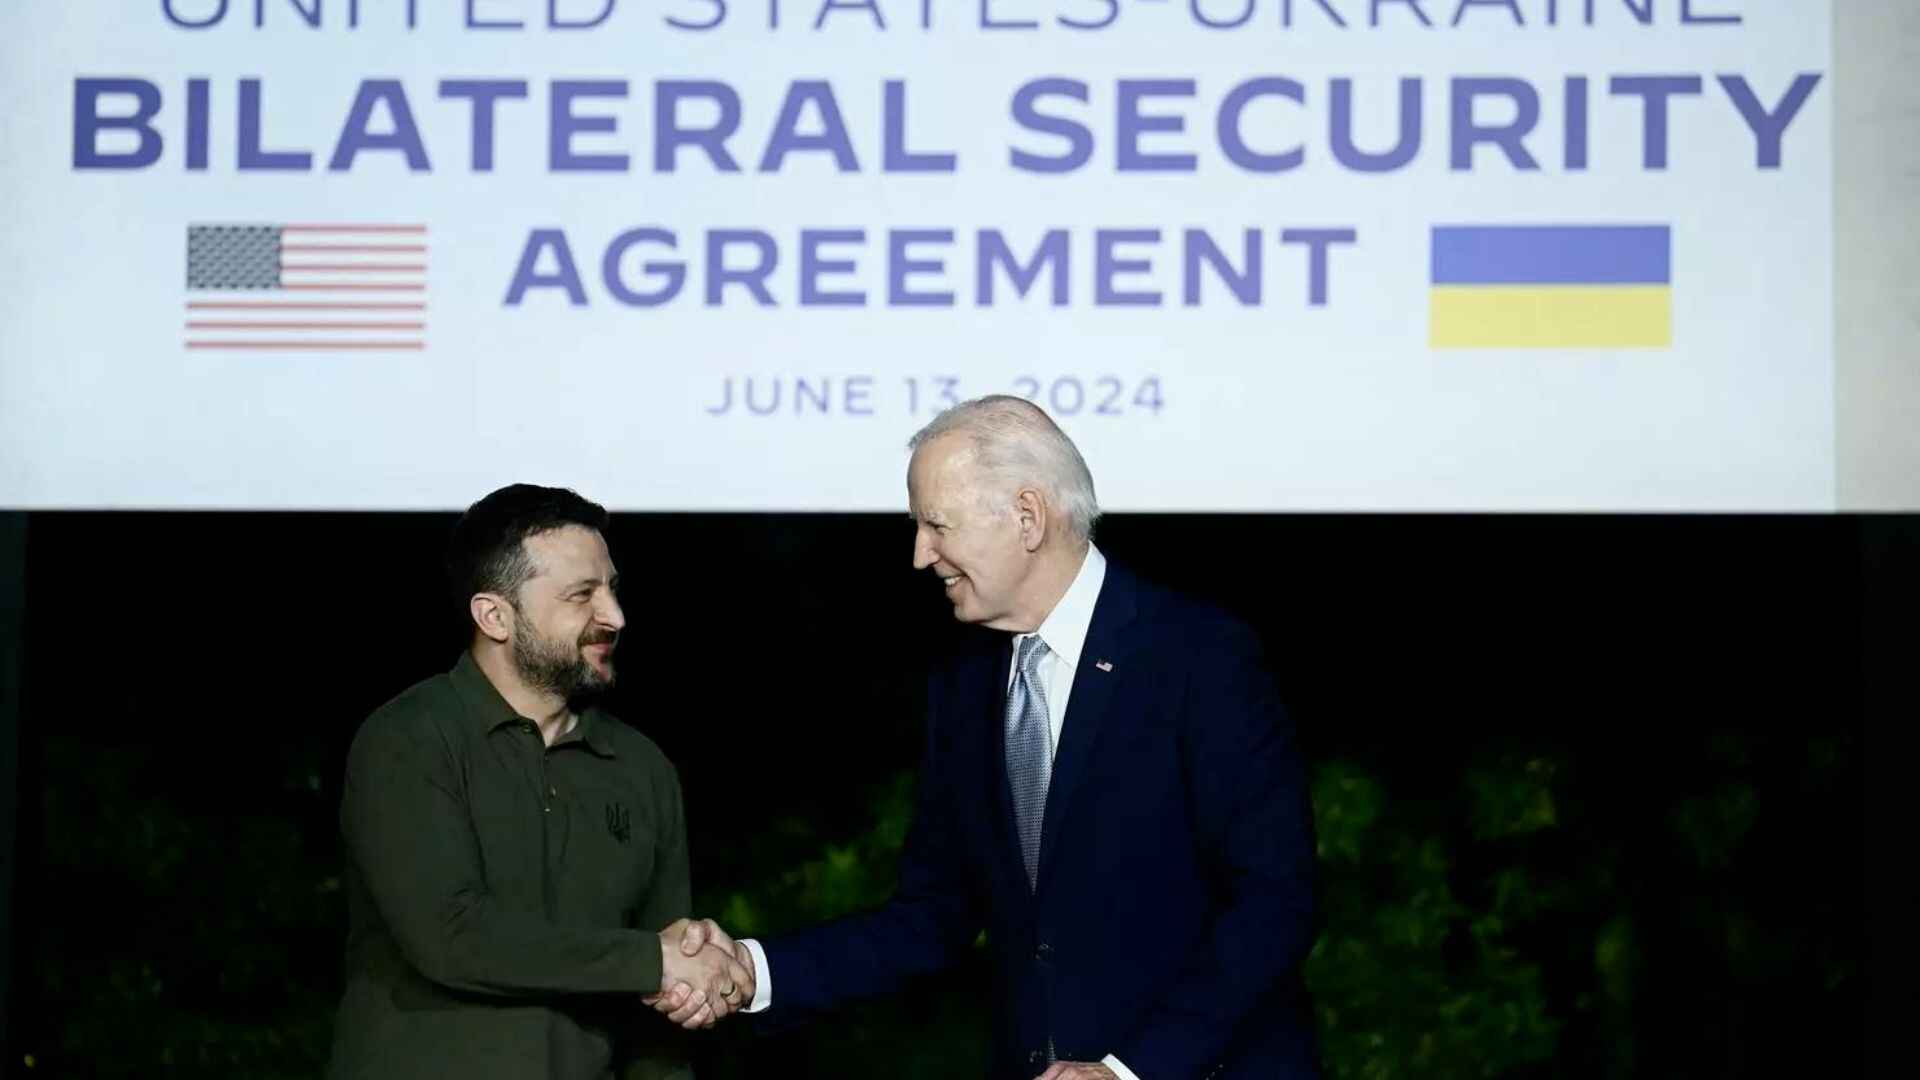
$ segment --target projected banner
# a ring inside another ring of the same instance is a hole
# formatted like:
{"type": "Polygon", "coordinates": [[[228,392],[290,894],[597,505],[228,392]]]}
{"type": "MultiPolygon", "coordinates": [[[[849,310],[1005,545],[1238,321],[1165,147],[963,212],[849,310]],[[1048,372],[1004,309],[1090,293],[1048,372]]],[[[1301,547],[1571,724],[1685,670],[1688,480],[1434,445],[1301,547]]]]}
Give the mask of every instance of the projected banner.
{"type": "Polygon", "coordinates": [[[1834,508],[1830,6],[1825,0],[157,0],[137,4],[17,0],[0,9],[0,190],[9,202],[0,311],[0,507],[450,508],[514,479],[567,484],[622,510],[895,509],[903,503],[904,438],[950,402],[995,391],[1026,396],[1050,409],[1085,450],[1111,510],[1829,510],[1834,508]]]}

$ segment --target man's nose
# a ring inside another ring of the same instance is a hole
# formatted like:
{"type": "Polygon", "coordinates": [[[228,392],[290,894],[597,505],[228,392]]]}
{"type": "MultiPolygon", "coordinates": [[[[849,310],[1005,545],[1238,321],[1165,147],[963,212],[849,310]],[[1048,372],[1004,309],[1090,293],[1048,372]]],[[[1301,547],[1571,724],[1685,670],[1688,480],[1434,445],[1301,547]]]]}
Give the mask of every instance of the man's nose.
{"type": "Polygon", "coordinates": [[[926,528],[922,527],[915,531],[913,562],[914,569],[923,570],[932,566],[938,559],[937,553],[933,549],[933,545],[926,528]]]}
{"type": "Polygon", "coordinates": [[[600,623],[616,631],[622,630],[626,622],[624,612],[617,598],[610,591],[605,597],[597,614],[597,618],[600,623]]]}

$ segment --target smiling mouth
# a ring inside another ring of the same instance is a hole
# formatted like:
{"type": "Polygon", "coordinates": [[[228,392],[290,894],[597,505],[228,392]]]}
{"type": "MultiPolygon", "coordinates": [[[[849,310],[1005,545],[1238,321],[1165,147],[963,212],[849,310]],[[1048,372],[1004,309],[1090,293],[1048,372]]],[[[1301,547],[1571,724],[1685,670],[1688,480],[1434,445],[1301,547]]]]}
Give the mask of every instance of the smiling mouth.
{"type": "Polygon", "coordinates": [[[944,587],[951,588],[963,580],[964,575],[955,575],[941,578],[944,587]]]}

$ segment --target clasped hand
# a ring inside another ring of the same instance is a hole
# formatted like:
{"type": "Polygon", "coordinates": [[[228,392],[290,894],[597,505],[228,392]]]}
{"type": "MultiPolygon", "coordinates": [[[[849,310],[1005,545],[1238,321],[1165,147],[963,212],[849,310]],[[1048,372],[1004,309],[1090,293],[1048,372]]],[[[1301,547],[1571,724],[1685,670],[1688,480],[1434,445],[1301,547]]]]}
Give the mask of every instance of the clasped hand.
{"type": "Polygon", "coordinates": [[[660,993],[646,996],[643,1001],[674,1023],[690,1030],[709,1027],[732,1012],[744,1009],[754,996],[756,976],[750,950],[734,941],[714,921],[682,919],[661,930],[662,974],[660,993]]]}

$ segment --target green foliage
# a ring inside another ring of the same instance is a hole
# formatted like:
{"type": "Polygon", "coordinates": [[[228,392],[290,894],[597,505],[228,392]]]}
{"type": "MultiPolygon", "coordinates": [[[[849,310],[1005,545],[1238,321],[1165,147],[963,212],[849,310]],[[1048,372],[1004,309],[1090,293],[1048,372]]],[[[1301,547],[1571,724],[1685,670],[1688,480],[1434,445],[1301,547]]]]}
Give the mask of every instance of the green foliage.
{"type": "MultiPolygon", "coordinates": [[[[155,773],[134,755],[53,744],[49,750],[52,777],[42,802],[49,863],[45,885],[52,908],[32,946],[43,1006],[57,1021],[34,1055],[38,1075],[148,1075],[155,1065],[176,1076],[312,1077],[328,1051],[333,1002],[314,990],[337,985],[339,884],[330,854],[308,857],[295,812],[229,817],[215,806],[187,809],[174,799],[154,797],[155,773]],[[324,955],[327,968],[312,968],[324,955]]],[[[305,771],[289,771],[282,790],[291,799],[318,800],[318,783],[305,771]]]]}
{"type": "MultiPolygon", "coordinates": [[[[909,771],[885,778],[872,793],[873,827],[849,841],[828,844],[817,854],[747,888],[734,888],[710,899],[704,910],[721,911],[715,919],[740,936],[762,935],[803,926],[878,906],[892,891],[897,861],[911,820],[914,777],[909,771]]],[[[788,816],[774,823],[775,833],[806,838],[813,830],[804,820],[788,816]]]]}
{"type": "Polygon", "coordinates": [[[1480,840],[1494,840],[1532,834],[1556,825],[1556,807],[1551,784],[1555,771],[1555,762],[1539,757],[1531,757],[1519,762],[1507,761],[1499,767],[1473,770],[1466,775],[1465,783],[1472,799],[1471,817],[1474,838],[1480,840]]]}
{"type": "MultiPolygon", "coordinates": [[[[855,1077],[900,1075],[903,1062],[909,1075],[927,1080],[977,1080],[985,1071],[986,1015],[977,990],[984,971],[976,964],[954,977],[928,981],[911,994],[855,1004],[835,1023],[813,1025],[770,1052],[737,1040],[724,1041],[702,1070],[703,1080],[724,1080],[771,1075],[855,1077]]],[[[884,777],[871,791],[872,827],[847,841],[828,843],[816,855],[748,886],[716,894],[709,909],[725,913],[717,919],[736,935],[763,935],[810,925],[877,907],[892,893],[898,859],[912,818],[914,777],[910,771],[884,777]]],[[[777,834],[804,836],[811,830],[807,822],[788,817],[773,824],[777,834]]]]}
{"type": "Polygon", "coordinates": [[[1751,786],[1741,783],[1727,783],[1704,795],[1688,799],[1679,805],[1674,812],[1675,829],[1686,843],[1694,859],[1702,869],[1723,870],[1731,865],[1742,842],[1754,826],[1758,810],[1757,796],[1751,786]]]}
{"type": "Polygon", "coordinates": [[[1370,829],[1384,811],[1385,795],[1379,782],[1356,766],[1336,760],[1315,769],[1311,783],[1311,799],[1315,818],[1317,858],[1324,863],[1358,863],[1366,850],[1370,829]]]}
{"type": "MultiPolygon", "coordinates": [[[[1350,762],[1334,761],[1317,768],[1312,785],[1320,858],[1323,931],[1307,961],[1306,976],[1317,1007],[1324,1066],[1329,1077],[1345,1080],[1379,1080],[1401,1076],[1441,1078],[1498,1076],[1552,1058],[1561,1024],[1549,1011],[1539,962],[1527,958],[1513,942],[1514,931],[1542,915],[1539,892],[1520,865],[1500,865],[1483,872],[1489,903],[1469,906],[1455,890],[1461,873],[1450,854],[1446,833],[1424,808],[1394,806],[1381,783],[1350,762]]],[[[1550,771],[1537,759],[1516,770],[1480,770],[1467,775],[1473,834],[1483,838],[1528,834],[1553,825],[1550,771]]]]}
{"type": "MultiPolygon", "coordinates": [[[[1433,1080],[1554,1074],[1625,1078],[1658,1055],[1691,1075],[1740,1071],[1705,1055],[1736,1052],[1760,1002],[1785,998],[1806,1009],[1858,992],[1859,964],[1844,896],[1813,912],[1797,888],[1806,861],[1832,845],[1806,821],[1849,820],[1858,742],[1837,738],[1784,740],[1718,735],[1670,745],[1659,775],[1641,775],[1642,763],[1531,745],[1496,748],[1447,766],[1340,755],[1312,770],[1321,933],[1305,964],[1329,1080],[1433,1080]],[[1683,1016],[1672,1028],[1656,1048],[1647,1017],[1683,1016]]],[[[311,767],[286,762],[242,818],[228,815],[222,793],[171,791],[138,754],[52,742],[43,803],[46,905],[32,949],[45,1025],[33,1074],[313,1077],[324,1063],[337,991],[341,925],[337,846],[296,823],[332,820],[311,767]]],[[[984,1071],[986,966],[979,952],[961,971],[785,1038],[757,1040],[716,1032],[701,1080],[785,1075],[977,1077],[984,1071]]],[[[881,776],[867,794],[870,827],[831,837],[800,815],[755,823],[741,866],[765,869],[754,879],[714,882],[695,904],[739,934],[774,934],[876,906],[888,896],[912,811],[912,775],[881,776]]]]}

